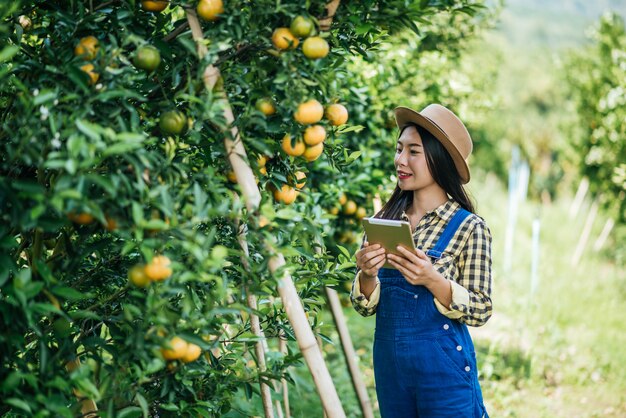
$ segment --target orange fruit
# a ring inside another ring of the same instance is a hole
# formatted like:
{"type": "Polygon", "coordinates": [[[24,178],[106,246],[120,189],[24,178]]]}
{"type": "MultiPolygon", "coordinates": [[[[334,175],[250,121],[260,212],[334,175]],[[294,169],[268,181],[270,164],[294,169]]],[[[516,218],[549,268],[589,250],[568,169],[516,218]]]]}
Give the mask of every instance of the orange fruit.
{"type": "Polygon", "coordinates": [[[342,193],[339,198],[338,201],[340,205],[345,205],[347,201],[348,200],[346,195],[344,194],[346,193],[342,193]]]}
{"type": "Polygon", "coordinates": [[[174,336],[169,342],[166,347],[161,347],[161,352],[165,360],[173,360],[182,359],[187,353],[188,347],[188,343],[180,337],[174,336]]]}
{"type": "Polygon", "coordinates": [[[291,22],[290,29],[291,33],[296,36],[302,38],[308,37],[314,29],[314,24],[312,20],[303,16],[298,16],[291,22]]]}
{"type": "Polygon", "coordinates": [[[307,177],[305,173],[301,171],[299,171],[295,173],[295,176],[296,180],[303,180],[300,182],[296,183],[296,187],[299,189],[301,189],[305,186],[307,177]]]}
{"type": "Polygon", "coordinates": [[[280,50],[293,49],[297,47],[299,43],[299,41],[291,32],[288,28],[284,27],[280,27],[275,29],[272,35],[272,42],[275,47],[280,50]]]}
{"type": "Polygon", "coordinates": [[[91,60],[95,58],[99,48],[98,41],[94,36],[88,36],[80,39],[74,50],[74,54],[84,60],[91,60]]]}
{"type": "Polygon", "coordinates": [[[137,49],[133,62],[135,67],[151,72],[155,70],[159,67],[161,60],[160,52],[157,48],[151,45],[146,45],[137,49]]]}
{"type": "Polygon", "coordinates": [[[324,141],[326,137],[326,132],[323,126],[319,125],[314,125],[306,128],[303,137],[306,144],[311,146],[316,145],[324,141]]]}
{"type": "Polygon", "coordinates": [[[343,207],[343,213],[347,215],[352,215],[356,213],[357,209],[357,205],[354,201],[350,200],[346,202],[346,203],[343,207]]]}
{"type": "Polygon", "coordinates": [[[99,77],[98,73],[94,71],[94,65],[90,63],[88,63],[81,66],[80,69],[88,75],[90,79],[88,83],[92,85],[94,84],[98,81],[99,77]]]}
{"type": "Polygon", "coordinates": [[[310,59],[319,59],[323,58],[327,56],[329,52],[329,46],[326,40],[320,37],[316,36],[314,37],[310,37],[305,40],[302,47],[302,50],[305,56],[310,59]]]}
{"type": "Polygon", "coordinates": [[[323,142],[313,146],[307,147],[303,155],[304,158],[309,162],[310,162],[314,161],[320,157],[323,152],[324,146],[323,142]]]}
{"type": "Polygon", "coordinates": [[[169,0],[142,0],[141,5],[142,3],[142,7],[145,11],[156,12],[160,12],[164,10],[168,5],[169,4],[169,0]]]}
{"type": "Polygon", "coordinates": [[[224,11],[223,4],[223,0],[200,0],[197,7],[197,14],[205,20],[210,21],[216,21],[224,11]]]}
{"type": "Polygon", "coordinates": [[[144,271],[146,275],[150,280],[157,281],[162,281],[168,278],[172,275],[171,261],[168,257],[160,255],[161,256],[155,256],[150,263],[145,266],[144,271]]]}
{"type": "Polygon", "coordinates": [[[227,177],[229,181],[233,183],[237,183],[237,178],[235,173],[233,170],[229,170],[227,174],[227,177]]]}
{"type": "Polygon", "coordinates": [[[255,105],[256,109],[263,113],[266,117],[267,116],[274,114],[276,111],[274,104],[271,99],[263,98],[257,100],[255,105]]]}
{"type": "Polygon", "coordinates": [[[286,204],[290,204],[294,202],[297,196],[297,191],[292,187],[288,185],[282,185],[281,190],[275,189],[273,193],[274,197],[277,202],[282,202],[286,204]]]}
{"type": "Polygon", "coordinates": [[[339,208],[337,207],[333,207],[330,209],[330,213],[333,215],[338,215],[339,211],[339,208]]]}
{"type": "Polygon", "coordinates": [[[315,99],[310,100],[302,103],[298,106],[297,110],[294,115],[294,119],[301,124],[314,124],[320,121],[324,114],[324,110],[322,105],[315,99]]]}
{"type": "Polygon", "coordinates": [[[202,350],[201,349],[198,345],[192,343],[188,343],[187,350],[185,354],[181,359],[184,363],[189,363],[195,361],[200,355],[202,350]]]}
{"type": "Polygon", "coordinates": [[[129,270],[128,275],[129,281],[134,285],[138,287],[146,287],[150,282],[150,278],[146,275],[145,270],[145,266],[143,265],[139,264],[134,266],[129,270]]]}
{"type": "Polygon", "coordinates": [[[105,222],[106,220],[105,228],[109,231],[113,231],[117,229],[118,227],[117,221],[115,219],[108,216],[105,216],[105,222]]]}
{"type": "Polygon", "coordinates": [[[267,169],[264,165],[263,167],[260,167],[259,172],[264,175],[267,175],[267,169]]]}
{"type": "Polygon", "coordinates": [[[188,125],[188,121],[186,116],[183,112],[176,110],[171,110],[165,112],[161,114],[159,121],[159,127],[163,133],[168,134],[177,135],[181,133],[186,129],[188,125]]]}
{"type": "Polygon", "coordinates": [[[337,126],[345,124],[348,120],[348,112],[344,105],[338,104],[332,104],[327,107],[325,112],[325,116],[329,121],[332,125],[337,126]]]}
{"type": "Polygon", "coordinates": [[[265,167],[266,164],[268,160],[268,157],[264,155],[259,155],[257,159],[257,163],[259,167],[265,167]]]}
{"type": "Polygon", "coordinates": [[[362,207],[358,207],[355,213],[355,217],[360,220],[366,216],[366,209],[362,207]]]}
{"type": "Polygon", "coordinates": [[[94,216],[88,213],[79,213],[77,214],[73,212],[71,212],[66,216],[73,222],[77,224],[84,225],[91,224],[94,220],[94,216]]]}
{"type": "Polygon", "coordinates": [[[294,156],[298,156],[302,155],[305,151],[306,147],[303,141],[297,139],[295,144],[296,145],[292,146],[291,136],[286,134],[283,138],[281,145],[282,149],[287,155],[294,156]]]}

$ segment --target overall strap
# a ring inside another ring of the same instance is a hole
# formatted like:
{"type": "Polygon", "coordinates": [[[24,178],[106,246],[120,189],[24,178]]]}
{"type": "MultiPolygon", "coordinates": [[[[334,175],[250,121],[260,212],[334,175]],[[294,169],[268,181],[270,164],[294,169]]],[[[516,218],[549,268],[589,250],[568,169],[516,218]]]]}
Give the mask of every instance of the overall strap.
{"type": "Polygon", "coordinates": [[[426,250],[426,255],[436,260],[441,258],[443,252],[446,248],[454,235],[461,224],[472,213],[462,208],[460,208],[448,223],[440,237],[433,248],[427,251],[426,250]]]}

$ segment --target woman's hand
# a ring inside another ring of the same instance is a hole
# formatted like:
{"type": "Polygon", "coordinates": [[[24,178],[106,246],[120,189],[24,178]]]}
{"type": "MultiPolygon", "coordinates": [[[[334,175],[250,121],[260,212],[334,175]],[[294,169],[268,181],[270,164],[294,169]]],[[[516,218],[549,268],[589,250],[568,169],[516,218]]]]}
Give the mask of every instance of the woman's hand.
{"type": "Polygon", "coordinates": [[[422,285],[429,287],[438,277],[437,273],[430,259],[422,250],[418,249],[411,251],[402,246],[398,246],[397,248],[401,255],[388,254],[389,263],[399,270],[408,282],[414,285],[422,285]]]}
{"type": "Polygon", "coordinates": [[[378,274],[379,269],[384,265],[386,260],[385,249],[378,244],[374,244],[370,245],[368,242],[364,242],[363,246],[356,254],[356,264],[357,266],[367,278],[375,278],[378,274]]]}

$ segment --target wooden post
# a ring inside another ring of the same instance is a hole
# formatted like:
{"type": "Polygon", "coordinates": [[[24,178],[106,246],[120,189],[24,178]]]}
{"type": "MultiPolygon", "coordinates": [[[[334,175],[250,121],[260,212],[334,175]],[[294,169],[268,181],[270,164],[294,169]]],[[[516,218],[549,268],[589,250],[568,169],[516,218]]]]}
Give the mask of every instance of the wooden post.
{"type": "MultiPolygon", "coordinates": [[[[289,394],[287,380],[284,378],[281,379],[282,387],[283,401],[285,412],[285,418],[290,418],[289,394]]],[[[285,334],[279,337],[279,351],[284,355],[287,351],[287,343],[285,334]]]]}
{"type": "Polygon", "coordinates": [[[539,268],[540,246],[540,228],[541,222],[539,216],[533,220],[532,227],[532,239],[531,262],[531,287],[530,292],[531,296],[531,300],[533,299],[539,284],[539,268]]]}
{"type": "Polygon", "coordinates": [[[333,288],[326,287],[325,290],[333,318],[338,331],[345,358],[355,391],[360,404],[361,410],[364,418],[374,418],[372,406],[356,360],[357,356],[353,345],[339,298],[337,293],[333,288]]]}
{"type": "Polygon", "coordinates": [[[602,248],[603,247],[605,242],[613,228],[615,223],[613,219],[612,218],[608,218],[605,224],[601,233],[597,239],[594,244],[593,249],[595,252],[599,252],[602,248]]]}
{"type": "Polygon", "coordinates": [[[580,183],[578,188],[574,199],[570,207],[569,214],[570,219],[574,219],[578,213],[581,207],[587,192],[589,188],[589,180],[585,177],[583,177],[580,183]]]}
{"type": "Polygon", "coordinates": [[[326,15],[318,20],[320,25],[320,29],[324,31],[329,30],[333,20],[335,14],[338,7],[340,3],[340,0],[333,0],[326,4],[326,15]]]}
{"type": "MultiPolygon", "coordinates": [[[[286,263],[283,254],[275,252],[272,243],[266,240],[265,245],[272,255],[269,261],[269,268],[274,273],[283,270],[278,279],[278,289],[286,312],[295,334],[299,347],[308,366],[325,410],[331,418],[344,418],[345,414],[336,390],[305,314],[302,304],[290,274],[282,268],[286,263]]],[[[246,153],[237,128],[234,124],[234,116],[225,93],[222,98],[224,107],[224,115],[227,123],[231,128],[230,135],[225,135],[224,141],[228,157],[242,191],[244,199],[249,213],[256,214],[261,198],[252,170],[246,160],[246,153]]],[[[203,33],[194,8],[187,8],[186,13],[193,37],[196,42],[200,59],[206,54],[206,48],[203,44],[203,33]]],[[[214,86],[221,77],[219,70],[210,64],[203,75],[205,86],[209,91],[213,91],[214,86]]]]}
{"type": "Polygon", "coordinates": [[[584,249],[591,232],[592,226],[598,211],[598,204],[595,199],[592,203],[590,210],[587,216],[585,224],[577,245],[576,249],[572,256],[571,261],[571,266],[577,266],[580,261],[580,259],[583,255],[584,249]]]}

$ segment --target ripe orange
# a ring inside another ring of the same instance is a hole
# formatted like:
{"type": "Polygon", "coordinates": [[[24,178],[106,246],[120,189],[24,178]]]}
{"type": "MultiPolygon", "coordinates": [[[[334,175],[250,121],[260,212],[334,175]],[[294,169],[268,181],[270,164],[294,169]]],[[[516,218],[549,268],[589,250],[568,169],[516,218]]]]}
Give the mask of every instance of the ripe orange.
{"type": "Polygon", "coordinates": [[[357,209],[357,205],[354,201],[350,200],[346,202],[346,203],[343,207],[343,213],[347,215],[352,215],[356,213],[357,209]]]}
{"type": "Polygon", "coordinates": [[[322,105],[315,99],[310,100],[302,103],[298,106],[297,110],[294,115],[294,119],[301,124],[314,124],[320,121],[324,114],[324,110],[322,105]]]}
{"type": "Polygon", "coordinates": [[[79,213],[77,214],[73,212],[71,212],[66,216],[73,222],[77,224],[84,225],[91,224],[94,220],[94,216],[88,213],[79,213]]]}
{"type": "Polygon", "coordinates": [[[333,207],[330,209],[330,213],[333,215],[338,215],[339,211],[339,208],[337,207],[333,207]]]}
{"type": "Polygon", "coordinates": [[[366,216],[366,209],[362,207],[358,207],[355,213],[355,217],[360,220],[366,216]]]}
{"type": "Polygon", "coordinates": [[[326,132],[323,126],[319,125],[314,125],[306,128],[303,137],[306,144],[311,146],[316,145],[324,141],[326,137],[326,132]]]}
{"type": "Polygon", "coordinates": [[[294,156],[298,156],[302,155],[305,151],[306,147],[303,141],[297,139],[295,144],[296,145],[292,146],[291,137],[290,135],[286,134],[283,138],[281,145],[282,149],[287,155],[294,156]]]}
{"type": "Polygon", "coordinates": [[[344,194],[346,193],[342,193],[339,198],[338,201],[341,206],[345,205],[347,201],[348,200],[346,195],[344,194]]]}
{"type": "Polygon", "coordinates": [[[105,222],[106,220],[105,229],[107,229],[109,231],[113,231],[117,229],[118,227],[117,221],[115,219],[108,216],[105,216],[105,222]]]}
{"type": "Polygon", "coordinates": [[[210,21],[216,21],[224,11],[223,4],[223,0],[200,0],[197,7],[197,14],[205,20],[210,21]]]}
{"type": "Polygon", "coordinates": [[[256,109],[263,113],[266,117],[267,116],[274,114],[276,111],[274,104],[271,99],[266,98],[262,98],[257,100],[255,105],[256,109]]]}
{"type": "Polygon", "coordinates": [[[301,189],[305,186],[307,177],[305,173],[301,171],[297,171],[295,174],[296,181],[297,180],[303,180],[300,182],[296,183],[296,187],[299,189],[301,189]]]}
{"type": "Polygon", "coordinates": [[[176,110],[165,111],[160,117],[159,124],[160,129],[163,133],[168,134],[178,135],[184,131],[188,124],[187,118],[183,112],[176,110]]]}
{"type": "Polygon", "coordinates": [[[324,143],[323,142],[316,145],[307,147],[303,155],[304,158],[309,162],[310,162],[314,161],[320,157],[323,152],[324,147],[324,143]]]}
{"type": "Polygon", "coordinates": [[[319,59],[323,58],[327,56],[329,52],[329,46],[326,40],[320,37],[315,37],[308,38],[303,42],[302,50],[305,56],[310,59],[319,59]]]}
{"type": "Polygon", "coordinates": [[[284,27],[280,27],[275,29],[272,35],[272,42],[275,47],[280,50],[293,49],[297,47],[300,41],[293,35],[289,29],[284,27]]]}
{"type": "Polygon", "coordinates": [[[156,12],[160,12],[164,10],[168,5],[169,4],[169,0],[142,0],[142,7],[145,11],[156,12]]]}
{"type": "Polygon", "coordinates": [[[137,264],[130,269],[128,273],[128,277],[130,282],[134,285],[138,287],[146,287],[150,282],[150,278],[146,275],[145,270],[145,266],[141,264],[137,264]]]}
{"type": "Polygon", "coordinates": [[[155,47],[150,45],[146,45],[137,49],[133,62],[135,67],[151,72],[155,70],[159,67],[161,60],[160,51],[155,47]]]}
{"type": "Polygon", "coordinates": [[[259,167],[265,167],[266,164],[268,160],[268,157],[264,155],[259,155],[257,159],[257,163],[259,167]]]}
{"type": "Polygon", "coordinates": [[[195,361],[200,355],[202,350],[201,349],[198,345],[192,343],[188,343],[188,345],[187,350],[185,354],[182,358],[183,363],[189,363],[195,361]]]}
{"type": "Polygon", "coordinates": [[[88,75],[90,79],[89,80],[89,84],[92,85],[96,83],[98,81],[99,77],[99,73],[95,72],[94,69],[94,65],[90,63],[88,63],[81,66],[80,69],[88,75]]]}
{"type": "Polygon", "coordinates": [[[275,189],[273,193],[274,197],[277,202],[282,202],[286,204],[290,204],[294,202],[297,196],[297,192],[294,188],[286,184],[281,186],[281,190],[275,189]]]}
{"type": "Polygon", "coordinates": [[[303,38],[308,37],[311,33],[314,27],[313,21],[303,16],[297,16],[292,22],[290,26],[290,30],[294,36],[303,38]]]}
{"type": "Polygon", "coordinates": [[[98,41],[94,36],[88,36],[80,39],[74,50],[74,54],[84,60],[91,60],[95,58],[99,48],[98,41]]]}
{"type": "Polygon", "coordinates": [[[344,105],[338,104],[332,104],[327,107],[325,112],[325,116],[329,121],[332,125],[337,126],[345,124],[348,120],[348,112],[344,105]]]}
{"type": "Polygon", "coordinates": [[[169,342],[167,347],[162,347],[161,352],[165,360],[173,360],[182,359],[186,355],[188,348],[188,343],[180,337],[174,336],[169,342]]]}
{"type": "Polygon", "coordinates": [[[171,261],[168,257],[160,255],[161,256],[155,256],[150,263],[145,266],[144,271],[146,275],[150,280],[157,281],[162,281],[168,278],[172,275],[171,261]]]}
{"type": "Polygon", "coordinates": [[[264,175],[267,175],[267,168],[264,166],[259,168],[259,172],[264,175]]]}

